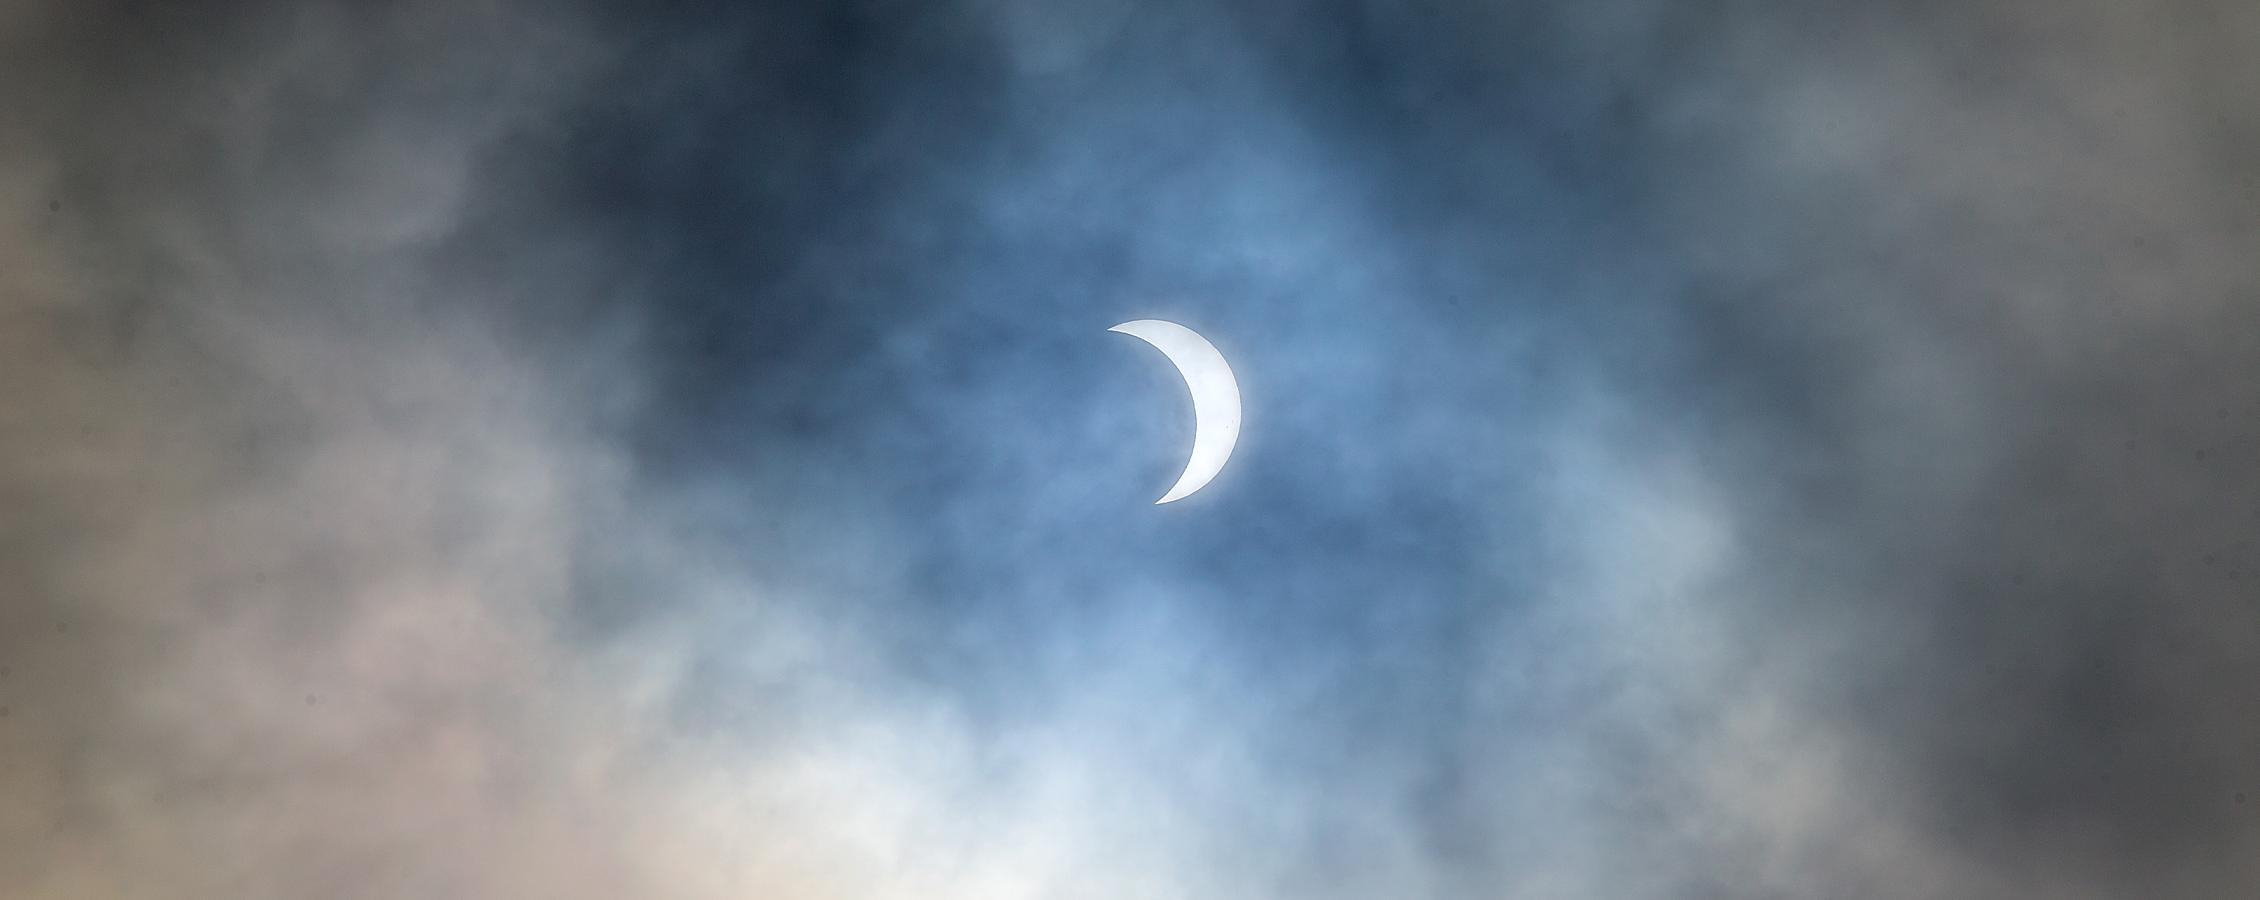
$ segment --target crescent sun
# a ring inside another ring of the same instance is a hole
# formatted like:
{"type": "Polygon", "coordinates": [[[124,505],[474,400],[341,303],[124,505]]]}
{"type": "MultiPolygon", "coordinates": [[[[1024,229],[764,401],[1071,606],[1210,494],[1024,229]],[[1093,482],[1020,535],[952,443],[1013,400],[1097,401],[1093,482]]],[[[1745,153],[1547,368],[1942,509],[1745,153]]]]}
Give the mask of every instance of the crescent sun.
{"type": "Polygon", "coordinates": [[[1209,341],[1187,327],[1163,320],[1143,319],[1121,323],[1108,330],[1134,336],[1157,348],[1173,363],[1185,380],[1194,404],[1195,436],[1190,458],[1178,481],[1156,504],[1164,504],[1183,498],[1205,486],[1221,471],[1237,443],[1241,421],[1240,396],[1235,377],[1223,357],[1209,341]]]}

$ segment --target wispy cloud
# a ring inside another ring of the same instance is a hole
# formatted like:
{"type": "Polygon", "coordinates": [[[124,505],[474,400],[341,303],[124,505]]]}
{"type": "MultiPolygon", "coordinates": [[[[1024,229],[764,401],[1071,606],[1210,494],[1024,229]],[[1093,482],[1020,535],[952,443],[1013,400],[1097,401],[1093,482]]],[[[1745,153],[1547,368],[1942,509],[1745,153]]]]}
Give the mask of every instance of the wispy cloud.
{"type": "Polygon", "coordinates": [[[2254,393],[2252,15],[2232,5],[1989,4],[1932,10],[1310,4],[1288,7],[991,3],[568,11],[501,3],[167,9],[24,3],[0,17],[0,883],[11,896],[1602,897],[2222,897],[2256,885],[2253,678],[2254,393]],[[1230,357],[1247,399],[1246,437],[1218,482],[1185,502],[1152,508],[1189,439],[1176,377],[1105,327],[1147,315],[1193,324],[1230,357]]]}

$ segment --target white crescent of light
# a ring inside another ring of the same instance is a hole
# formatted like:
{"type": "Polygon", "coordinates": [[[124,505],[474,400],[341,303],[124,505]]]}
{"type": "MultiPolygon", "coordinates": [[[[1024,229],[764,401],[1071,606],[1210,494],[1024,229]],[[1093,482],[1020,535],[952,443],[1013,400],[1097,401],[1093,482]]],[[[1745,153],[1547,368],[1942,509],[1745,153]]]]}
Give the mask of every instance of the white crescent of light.
{"type": "Polygon", "coordinates": [[[1195,417],[1195,438],[1189,461],[1178,481],[1156,504],[1164,504],[1186,497],[1206,485],[1221,471],[1237,443],[1241,421],[1240,396],[1235,377],[1222,355],[1206,339],[1184,326],[1163,320],[1143,319],[1123,323],[1108,329],[1136,337],[1159,349],[1180,371],[1192,395],[1195,417]]]}

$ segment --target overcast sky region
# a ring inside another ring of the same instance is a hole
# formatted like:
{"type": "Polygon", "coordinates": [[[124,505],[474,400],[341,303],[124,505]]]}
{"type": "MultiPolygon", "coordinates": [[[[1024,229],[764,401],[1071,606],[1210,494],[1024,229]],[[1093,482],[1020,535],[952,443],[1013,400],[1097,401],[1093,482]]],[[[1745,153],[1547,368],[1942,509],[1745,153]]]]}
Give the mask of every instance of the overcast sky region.
{"type": "Polygon", "coordinates": [[[2240,0],[1902,2],[988,0],[602,4],[488,0],[188,3],[0,0],[0,896],[27,900],[409,898],[1810,900],[2228,900],[2260,896],[2260,10],[2240,0]],[[1144,317],[1182,323],[1213,341],[1240,380],[1243,436],[1221,476],[1189,498],[1158,507],[1194,436],[1185,385],[1154,349],[1107,328],[1144,317]]]}

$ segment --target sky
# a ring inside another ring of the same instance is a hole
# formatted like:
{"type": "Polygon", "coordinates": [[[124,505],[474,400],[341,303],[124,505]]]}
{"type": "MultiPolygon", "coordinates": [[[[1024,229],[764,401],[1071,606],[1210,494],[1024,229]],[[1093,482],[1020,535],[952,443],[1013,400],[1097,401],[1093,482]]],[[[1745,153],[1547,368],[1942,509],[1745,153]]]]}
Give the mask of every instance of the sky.
{"type": "Polygon", "coordinates": [[[2226,0],[1903,3],[1023,0],[616,4],[508,0],[188,4],[0,0],[0,894],[25,898],[1561,898],[2234,898],[2260,891],[2260,602],[2260,6],[2226,0]],[[1189,325],[1229,359],[1244,398],[1242,439],[1219,478],[1188,499],[1156,507],[1193,441],[1186,387],[1156,352],[1108,327],[1142,317],[1189,325]]]}

